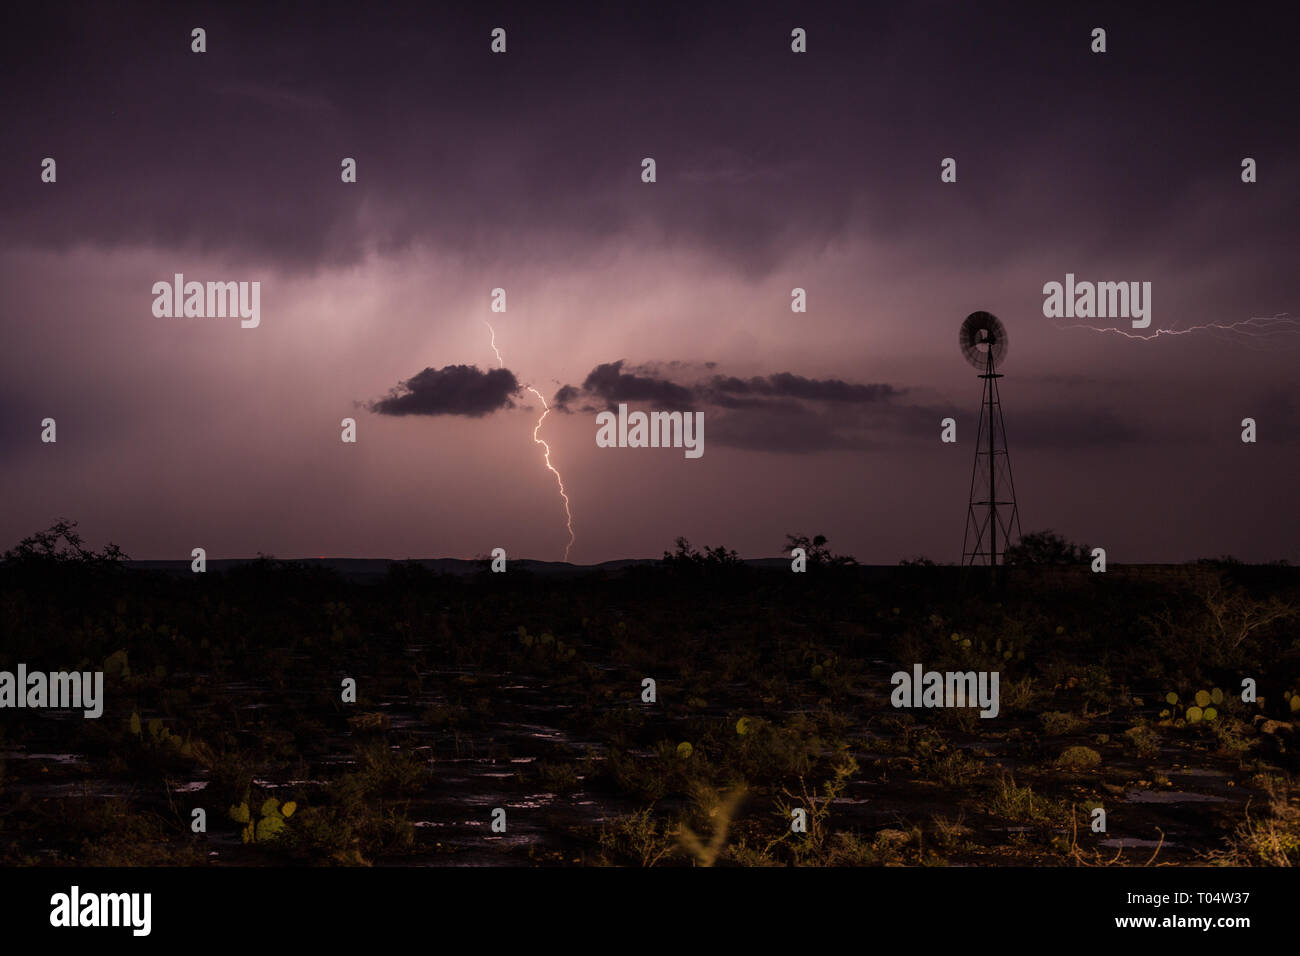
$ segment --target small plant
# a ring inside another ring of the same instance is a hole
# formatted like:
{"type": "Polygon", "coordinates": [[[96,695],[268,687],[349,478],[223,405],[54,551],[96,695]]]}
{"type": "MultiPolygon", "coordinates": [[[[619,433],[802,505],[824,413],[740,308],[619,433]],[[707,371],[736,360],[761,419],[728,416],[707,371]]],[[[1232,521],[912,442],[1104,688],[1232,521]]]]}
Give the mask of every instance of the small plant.
{"type": "Polygon", "coordinates": [[[563,640],[558,640],[550,631],[545,631],[538,635],[531,635],[524,626],[520,625],[517,629],[520,643],[533,652],[534,656],[544,660],[559,661],[571,661],[577,656],[577,648],[567,643],[563,640]]]}
{"type": "Polygon", "coordinates": [[[1018,786],[1012,776],[1004,775],[995,784],[988,806],[989,812],[999,818],[1013,822],[1038,823],[1046,823],[1054,821],[1063,807],[1050,799],[1034,793],[1030,786],[1018,786]]]}
{"type": "Polygon", "coordinates": [[[1018,679],[1004,679],[1001,692],[1001,701],[1003,712],[1009,712],[1031,709],[1040,696],[1036,677],[1026,676],[1018,679]]]}
{"type": "Polygon", "coordinates": [[[1082,746],[1073,746],[1066,749],[1056,761],[1056,766],[1063,769],[1070,769],[1079,770],[1093,768],[1101,764],[1101,755],[1095,750],[1082,746]]]}
{"type": "Polygon", "coordinates": [[[693,831],[683,823],[678,829],[678,838],[683,848],[690,853],[698,865],[708,867],[715,863],[725,843],[728,828],[746,792],[744,785],[735,788],[724,798],[713,788],[698,784],[695,797],[704,814],[713,821],[713,834],[707,846],[703,844],[693,831]]]}
{"type": "Polygon", "coordinates": [[[158,750],[170,751],[186,758],[195,756],[195,745],[187,738],[183,739],[178,735],[173,733],[165,726],[160,718],[153,717],[142,727],[142,720],[138,712],[133,712],[128,721],[128,730],[132,735],[141,738],[142,742],[158,750]]]}
{"type": "Polygon", "coordinates": [[[965,786],[983,775],[985,771],[984,766],[979,760],[969,755],[963,750],[955,749],[921,762],[927,776],[949,787],[965,786]]]}
{"type": "Polygon", "coordinates": [[[298,806],[292,801],[281,804],[277,798],[267,798],[260,807],[259,818],[254,822],[246,800],[230,808],[229,815],[233,821],[245,824],[241,836],[244,843],[263,842],[272,842],[282,837],[286,830],[286,822],[295,812],[298,806]]]}
{"type": "Polygon", "coordinates": [[[769,848],[784,843],[792,852],[796,865],[816,865],[830,862],[843,847],[843,838],[851,834],[837,834],[838,839],[833,842],[829,819],[831,806],[847,789],[849,783],[859,768],[855,759],[846,752],[842,752],[831,768],[832,777],[823,783],[820,795],[815,788],[810,790],[803,776],[799,777],[799,793],[787,788],[781,789],[785,799],[778,798],[776,812],[785,829],[781,837],[771,843],[769,848]],[[807,832],[797,835],[787,828],[794,809],[803,809],[806,814],[807,832]]]}
{"type": "Polygon", "coordinates": [[[964,813],[959,813],[955,821],[939,814],[933,817],[935,833],[938,843],[945,849],[950,852],[960,849],[964,843],[964,838],[968,837],[974,831],[964,823],[964,813]]]}
{"type": "Polygon", "coordinates": [[[543,761],[538,764],[538,770],[541,781],[548,791],[559,793],[569,792],[578,789],[581,783],[576,764],[570,763],[551,763],[543,761]]]}
{"type": "Polygon", "coordinates": [[[1138,757],[1147,758],[1152,758],[1158,755],[1159,749],[1159,737],[1150,727],[1143,725],[1137,725],[1125,731],[1124,736],[1126,742],[1131,746],[1138,757]]]}
{"type": "Polygon", "coordinates": [[[653,818],[651,809],[647,808],[615,820],[601,828],[599,838],[602,862],[612,865],[630,863],[645,867],[654,866],[675,852],[677,848],[670,833],[653,818]]]}
{"type": "MultiPolygon", "coordinates": [[[[1201,689],[1194,692],[1190,698],[1192,702],[1183,711],[1182,721],[1189,724],[1213,721],[1219,716],[1218,705],[1224,704],[1225,696],[1221,688],[1215,687],[1211,689],[1201,689]]],[[[1169,707],[1160,711],[1162,721],[1175,722],[1176,710],[1182,699],[1176,692],[1169,692],[1164,698],[1169,707]]]]}
{"type": "Polygon", "coordinates": [[[390,718],[382,712],[365,712],[351,716],[347,720],[348,725],[355,731],[359,733],[381,733],[390,729],[390,718]]]}
{"type": "Polygon", "coordinates": [[[1300,866],[1300,810],[1291,802],[1288,786],[1276,778],[1257,776],[1268,799],[1268,809],[1265,814],[1252,817],[1249,801],[1245,809],[1243,820],[1228,839],[1225,848],[1208,854],[1212,863],[1230,866],[1300,866]]]}
{"type": "Polygon", "coordinates": [[[1045,732],[1049,735],[1056,736],[1071,734],[1085,725],[1086,721],[1069,713],[1061,712],[1047,712],[1040,715],[1040,720],[1043,724],[1045,732]]]}
{"type": "Polygon", "coordinates": [[[1258,743],[1257,738],[1247,737],[1243,732],[1246,726],[1240,721],[1229,718],[1221,720],[1216,720],[1208,725],[1218,743],[1220,752],[1231,755],[1239,755],[1249,750],[1258,743]]]}

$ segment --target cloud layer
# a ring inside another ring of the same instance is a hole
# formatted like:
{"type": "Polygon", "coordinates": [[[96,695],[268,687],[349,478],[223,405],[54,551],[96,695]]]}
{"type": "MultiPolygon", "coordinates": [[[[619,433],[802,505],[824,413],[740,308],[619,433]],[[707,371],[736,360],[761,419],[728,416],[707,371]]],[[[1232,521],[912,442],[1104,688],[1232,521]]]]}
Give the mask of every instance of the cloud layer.
{"type": "Polygon", "coordinates": [[[475,366],[453,365],[438,369],[426,368],[409,379],[402,381],[386,398],[369,403],[367,407],[375,413],[392,416],[420,415],[425,416],[454,415],[470,417],[482,417],[496,411],[515,407],[512,397],[518,393],[520,386],[514,374],[505,368],[483,371],[475,366]]]}

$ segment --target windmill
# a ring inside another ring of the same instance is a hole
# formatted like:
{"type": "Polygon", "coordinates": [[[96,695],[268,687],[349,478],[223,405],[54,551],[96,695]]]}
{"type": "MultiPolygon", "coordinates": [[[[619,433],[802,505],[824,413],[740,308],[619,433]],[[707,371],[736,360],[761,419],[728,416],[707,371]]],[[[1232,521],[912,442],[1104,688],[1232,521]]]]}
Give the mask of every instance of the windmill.
{"type": "Polygon", "coordinates": [[[997,370],[1005,360],[1008,344],[1007,334],[1001,322],[989,312],[978,311],[969,315],[960,327],[959,342],[963,356],[978,370],[984,383],[963,549],[963,567],[987,563],[990,569],[990,581],[996,587],[999,544],[1004,555],[1013,530],[1018,539],[1021,533],[997,382],[1002,376],[997,370]]]}

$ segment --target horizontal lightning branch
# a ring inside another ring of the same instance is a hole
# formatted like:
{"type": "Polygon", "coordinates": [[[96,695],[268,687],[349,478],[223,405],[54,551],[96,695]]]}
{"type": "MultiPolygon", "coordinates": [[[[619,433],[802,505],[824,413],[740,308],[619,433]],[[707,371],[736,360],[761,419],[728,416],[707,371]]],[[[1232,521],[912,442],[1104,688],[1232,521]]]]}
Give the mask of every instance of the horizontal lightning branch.
{"type": "Polygon", "coordinates": [[[1264,348],[1281,344],[1300,344],[1300,319],[1285,313],[1269,317],[1255,317],[1228,324],[1210,323],[1179,329],[1160,329],[1147,333],[1136,332],[1116,327],[1100,327],[1083,324],[1057,325],[1061,329],[1083,329],[1101,333],[1112,333],[1131,339],[1149,341],[1165,336],[1181,336],[1196,333],[1207,333],[1225,340],[1255,348],[1264,348]]]}

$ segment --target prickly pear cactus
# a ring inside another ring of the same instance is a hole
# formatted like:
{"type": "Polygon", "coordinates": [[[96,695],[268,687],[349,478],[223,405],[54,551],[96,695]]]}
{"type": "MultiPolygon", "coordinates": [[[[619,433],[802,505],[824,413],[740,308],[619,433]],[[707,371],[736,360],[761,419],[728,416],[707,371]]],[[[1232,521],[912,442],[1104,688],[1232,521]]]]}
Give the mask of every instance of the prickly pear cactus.
{"type": "Polygon", "coordinates": [[[258,819],[254,820],[246,801],[230,808],[229,815],[234,822],[246,824],[240,833],[244,843],[263,842],[272,842],[283,836],[287,829],[287,819],[293,815],[297,808],[296,802],[291,801],[281,804],[277,798],[269,798],[264,801],[259,809],[258,819]]]}

